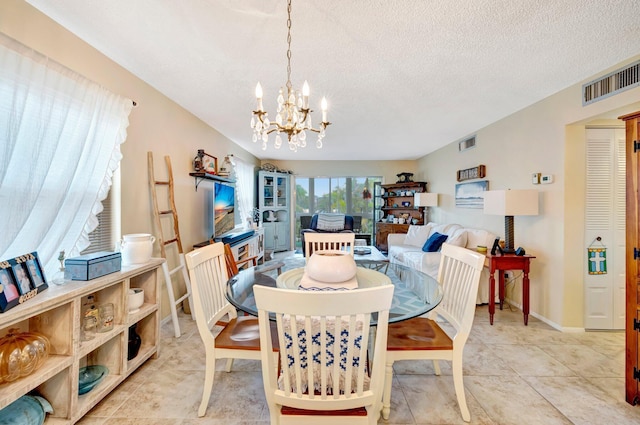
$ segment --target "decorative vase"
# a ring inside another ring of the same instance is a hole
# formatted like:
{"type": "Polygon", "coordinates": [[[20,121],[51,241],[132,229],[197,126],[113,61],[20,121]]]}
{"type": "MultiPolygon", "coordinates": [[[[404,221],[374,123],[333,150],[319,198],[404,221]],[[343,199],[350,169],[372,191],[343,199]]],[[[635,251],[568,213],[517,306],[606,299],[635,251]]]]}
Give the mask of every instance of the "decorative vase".
{"type": "Polygon", "coordinates": [[[128,346],[128,351],[127,360],[131,360],[137,356],[142,342],[141,337],[137,334],[136,330],[137,324],[133,324],[133,325],[129,327],[128,346]]]}
{"type": "Polygon", "coordinates": [[[332,283],[336,283],[348,281],[356,275],[357,267],[354,258],[349,252],[336,250],[315,251],[309,258],[306,267],[306,272],[310,278],[319,282],[332,283]]]}
{"type": "Polygon", "coordinates": [[[121,244],[122,265],[142,264],[148,262],[151,258],[155,237],[150,234],[142,233],[137,234],[132,234],[124,235],[121,244]]]}

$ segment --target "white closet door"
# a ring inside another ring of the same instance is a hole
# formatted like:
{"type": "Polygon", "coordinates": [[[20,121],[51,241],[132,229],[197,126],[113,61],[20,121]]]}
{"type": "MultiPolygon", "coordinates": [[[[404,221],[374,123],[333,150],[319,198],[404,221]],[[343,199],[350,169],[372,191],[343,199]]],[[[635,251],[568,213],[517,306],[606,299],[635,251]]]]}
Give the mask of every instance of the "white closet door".
{"type": "Polygon", "coordinates": [[[585,329],[624,329],[625,283],[625,161],[624,153],[625,134],[623,129],[588,129],[586,140],[587,145],[586,172],[585,244],[584,256],[585,260],[584,272],[585,302],[585,329]],[[606,248],[607,274],[589,276],[586,257],[586,250],[598,236],[602,240],[594,244],[598,246],[602,243],[606,248]]]}

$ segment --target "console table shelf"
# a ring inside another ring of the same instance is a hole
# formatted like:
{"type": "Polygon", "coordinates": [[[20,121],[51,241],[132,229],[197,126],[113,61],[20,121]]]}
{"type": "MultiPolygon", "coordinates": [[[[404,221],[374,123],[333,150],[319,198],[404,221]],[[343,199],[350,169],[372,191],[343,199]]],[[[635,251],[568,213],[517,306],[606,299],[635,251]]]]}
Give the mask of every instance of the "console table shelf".
{"type": "Polygon", "coordinates": [[[74,424],[147,360],[158,355],[160,318],[159,314],[160,294],[158,271],[165,259],[153,259],[145,264],[123,267],[121,271],[88,281],[71,281],[62,286],[52,285],[34,298],[0,315],[0,336],[5,336],[13,327],[23,331],[40,332],[49,339],[51,346],[49,356],[42,366],[31,374],[12,382],[0,384],[0,410],[23,395],[35,390],[50,402],[55,412],[47,415],[45,424],[74,424]],[[114,304],[114,328],[104,333],[96,333],[94,338],[83,342],[81,331],[82,305],[89,295],[93,295],[97,306],[107,303],[114,304]],[[78,395],[79,371],[82,366],[101,364],[109,369],[109,375],[89,393],[78,395]],[[136,357],[128,361],[128,330],[131,325],[137,325],[136,330],[143,341],[136,357]],[[128,293],[130,288],[143,288],[145,297],[144,303],[138,312],[128,313],[128,293]]]}

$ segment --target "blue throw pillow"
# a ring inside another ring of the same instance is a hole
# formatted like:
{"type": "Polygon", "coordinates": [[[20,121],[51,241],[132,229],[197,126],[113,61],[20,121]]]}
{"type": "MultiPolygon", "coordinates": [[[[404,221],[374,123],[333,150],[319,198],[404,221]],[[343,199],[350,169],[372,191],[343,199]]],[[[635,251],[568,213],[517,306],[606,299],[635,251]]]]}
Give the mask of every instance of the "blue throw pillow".
{"type": "Polygon", "coordinates": [[[429,237],[421,249],[425,252],[436,252],[440,249],[442,244],[448,239],[448,235],[436,232],[429,237]]]}

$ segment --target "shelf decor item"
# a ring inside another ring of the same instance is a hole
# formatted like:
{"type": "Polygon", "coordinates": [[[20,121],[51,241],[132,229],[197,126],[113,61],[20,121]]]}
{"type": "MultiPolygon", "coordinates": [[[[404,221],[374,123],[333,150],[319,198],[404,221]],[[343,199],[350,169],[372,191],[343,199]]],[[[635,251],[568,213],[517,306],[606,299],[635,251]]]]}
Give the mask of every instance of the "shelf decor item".
{"type": "Polygon", "coordinates": [[[80,368],[79,375],[79,379],[78,394],[82,395],[87,393],[94,389],[109,373],[109,371],[107,367],[100,365],[94,365],[80,368]]]}
{"type": "Polygon", "coordinates": [[[128,350],[127,361],[131,360],[137,356],[142,343],[141,337],[139,335],[136,330],[137,326],[137,323],[135,323],[129,327],[128,334],[128,350]]]}
{"type": "Polygon", "coordinates": [[[8,424],[31,425],[42,425],[46,417],[46,413],[53,413],[53,409],[51,405],[45,398],[34,395],[24,395],[12,403],[0,410],[0,425],[8,424]]]}
{"type": "Polygon", "coordinates": [[[140,288],[131,288],[128,292],[128,309],[129,313],[134,313],[138,311],[144,302],[144,290],[140,288]]]}
{"type": "Polygon", "coordinates": [[[34,297],[39,293],[48,288],[48,285],[37,252],[32,252],[8,260],[0,261],[0,312],[4,312],[34,297]]]}
{"type": "Polygon", "coordinates": [[[38,333],[32,332],[22,332],[17,328],[11,328],[6,336],[0,338],[0,383],[5,382],[11,382],[21,377],[29,375],[41,366],[48,357],[50,349],[50,343],[47,337],[38,333]]]}

